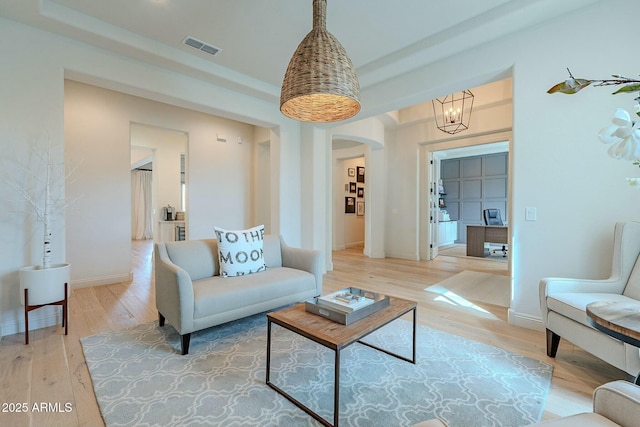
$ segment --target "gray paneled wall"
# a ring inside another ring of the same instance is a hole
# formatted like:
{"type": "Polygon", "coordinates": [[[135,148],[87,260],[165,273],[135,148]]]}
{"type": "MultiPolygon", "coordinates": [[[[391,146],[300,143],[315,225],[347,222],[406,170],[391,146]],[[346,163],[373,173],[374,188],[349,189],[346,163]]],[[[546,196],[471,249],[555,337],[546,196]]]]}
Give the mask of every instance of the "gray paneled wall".
{"type": "Polygon", "coordinates": [[[444,196],[446,208],[450,215],[451,220],[458,220],[458,243],[466,243],[466,225],[484,225],[483,214],[483,209],[496,208],[500,210],[503,221],[507,223],[508,167],[508,152],[455,159],[441,160],[441,176],[446,194],[444,196]]]}

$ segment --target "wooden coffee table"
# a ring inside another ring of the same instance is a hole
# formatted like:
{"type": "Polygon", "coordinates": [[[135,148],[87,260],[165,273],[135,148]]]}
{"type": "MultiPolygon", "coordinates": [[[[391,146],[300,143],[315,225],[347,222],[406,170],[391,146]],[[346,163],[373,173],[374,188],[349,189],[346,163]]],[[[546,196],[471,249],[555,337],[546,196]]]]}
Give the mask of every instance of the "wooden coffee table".
{"type": "MultiPolygon", "coordinates": [[[[633,346],[640,348],[640,302],[622,302],[602,301],[588,304],[586,308],[587,315],[590,322],[596,329],[633,346]]],[[[636,384],[640,385],[640,374],[635,379],[636,384]]]]}
{"type": "Polygon", "coordinates": [[[267,314],[268,323],[267,340],[266,383],[268,385],[324,425],[338,427],[339,422],[340,360],[341,350],[356,342],[366,345],[393,356],[412,363],[416,364],[416,314],[417,302],[390,297],[389,306],[388,306],[360,320],[345,326],[315,314],[307,312],[303,303],[267,314]],[[328,348],[335,352],[334,373],[334,418],[332,424],[279,387],[270,381],[271,337],[272,323],[276,324],[328,348]],[[376,330],[410,312],[413,312],[413,326],[412,357],[408,358],[364,342],[360,340],[376,330]]]}

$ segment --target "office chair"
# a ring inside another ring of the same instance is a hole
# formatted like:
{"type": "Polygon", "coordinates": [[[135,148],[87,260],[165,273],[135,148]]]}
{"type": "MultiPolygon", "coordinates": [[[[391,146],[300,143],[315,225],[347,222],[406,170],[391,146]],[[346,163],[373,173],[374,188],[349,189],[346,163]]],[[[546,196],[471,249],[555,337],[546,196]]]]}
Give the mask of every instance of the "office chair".
{"type": "MultiPolygon", "coordinates": [[[[485,225],[492,226],[505,226],[501,218],[501,214],[499,209],[484,209],[483,214],[485,225]]],[[[502,249],[499,250],[503,253],[503,257],[506,257],[507,251],[506,245],[502,245],[502,249]]],[[[498,250],[494,250],[491,252],[496,253],[498,250]]]]}

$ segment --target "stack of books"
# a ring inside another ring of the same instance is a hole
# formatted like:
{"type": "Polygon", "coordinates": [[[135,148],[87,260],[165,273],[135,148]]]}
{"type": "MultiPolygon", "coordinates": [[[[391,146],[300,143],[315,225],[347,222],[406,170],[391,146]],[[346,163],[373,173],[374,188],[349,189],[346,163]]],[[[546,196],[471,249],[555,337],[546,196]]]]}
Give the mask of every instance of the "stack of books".
{"type": "Polygon", "coordinates": [[[324,317],[341,324],[348,325],[376,312],[390,305],[390,300],[388,296],[360,289],[353,287],[349,287],[327,295],[318,297],[305,301],[305,310],[314,314],[324,317]]]}
{"type": "Polygon", "coordinates": [[[348,290],[342,290],[323,296],[317,298],[317,304],[323,306],[348,313],[350,313],[372,304],[376,301],[375,300],[359,294],[353,293],[348,290]]]}

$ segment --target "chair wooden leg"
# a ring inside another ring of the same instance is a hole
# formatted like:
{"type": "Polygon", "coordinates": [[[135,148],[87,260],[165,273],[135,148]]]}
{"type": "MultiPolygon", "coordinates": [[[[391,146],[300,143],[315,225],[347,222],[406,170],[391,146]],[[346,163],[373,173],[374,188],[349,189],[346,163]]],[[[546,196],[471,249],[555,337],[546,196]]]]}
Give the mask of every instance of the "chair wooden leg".
{"type": "Polygon", "coordinates": [[[28,289],[24,289],[24,300],[25,320],[25,345],[29,345],[29,334],[28,315],[28,311],[29,313],[28,306],[28,289]]]}
{"type": "Polygon", "coordinates": [[[188,354],[191,333],[186,333],[188,334],[181,335],[181,347],[182,353],[180,354],[184,355],[188,354]]]}
{"type": "Polygon", "coordinates": [[[546,328],[546,338],[547,356],[555,358],[559,345],[561,337],[550,330],[546,328]]]}
{"type": "Polygon", "coordinates": [[[159,312],[158,311],[158,316],[159,326],[162,327],[164,326],[165,322],[165,317],[159,312]]]}

